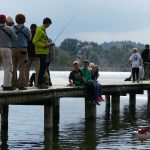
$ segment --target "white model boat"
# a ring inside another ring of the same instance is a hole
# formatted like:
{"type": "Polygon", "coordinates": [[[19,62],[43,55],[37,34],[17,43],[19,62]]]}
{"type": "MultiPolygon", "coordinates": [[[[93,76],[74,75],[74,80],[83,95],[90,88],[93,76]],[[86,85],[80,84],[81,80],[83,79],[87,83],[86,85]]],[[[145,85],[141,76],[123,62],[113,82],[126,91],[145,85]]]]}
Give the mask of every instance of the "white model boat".
{"type": "Polygon", "coordinates": [[[150,133],[149,132],[145,133],[138,133],[138,131],[134,131],[133,134],[134,134],[140,139],[150,139],[150,133]]]}
{"type": "Polygon", "coordinates": [[[147,128],[139,128],[138,130],[133,132],[134,136],[135,135],[140,139],[150,139],[150,132],[148,132],[147,128]]]}

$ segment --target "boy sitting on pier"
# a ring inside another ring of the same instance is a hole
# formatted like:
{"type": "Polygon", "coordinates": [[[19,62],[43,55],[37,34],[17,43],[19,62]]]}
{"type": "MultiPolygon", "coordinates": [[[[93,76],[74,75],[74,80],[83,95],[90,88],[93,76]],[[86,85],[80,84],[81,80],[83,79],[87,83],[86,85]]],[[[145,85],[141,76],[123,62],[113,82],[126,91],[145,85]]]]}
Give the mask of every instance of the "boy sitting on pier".
{"type": "Polygon", "coordinates": [[[77,86],[81,86],[84,85],[83,74],[81,70],[79,68],[79,62],[78,61],[74,61],[73,64],[73,69],[70,73],[69,78],[69,85],[73,86],[73,85],[77,86]]]}

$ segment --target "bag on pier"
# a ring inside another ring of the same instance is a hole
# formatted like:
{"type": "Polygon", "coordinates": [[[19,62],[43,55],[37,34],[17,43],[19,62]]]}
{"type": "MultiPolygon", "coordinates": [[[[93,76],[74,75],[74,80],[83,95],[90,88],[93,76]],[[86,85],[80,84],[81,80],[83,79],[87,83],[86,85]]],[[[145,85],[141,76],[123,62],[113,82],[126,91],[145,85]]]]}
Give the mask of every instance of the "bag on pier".
{"type": "Polygon", "coordinates": [[[144,67],[143,66],[139,66],[139,79],[142,80],[144,79],[144,67]]]}

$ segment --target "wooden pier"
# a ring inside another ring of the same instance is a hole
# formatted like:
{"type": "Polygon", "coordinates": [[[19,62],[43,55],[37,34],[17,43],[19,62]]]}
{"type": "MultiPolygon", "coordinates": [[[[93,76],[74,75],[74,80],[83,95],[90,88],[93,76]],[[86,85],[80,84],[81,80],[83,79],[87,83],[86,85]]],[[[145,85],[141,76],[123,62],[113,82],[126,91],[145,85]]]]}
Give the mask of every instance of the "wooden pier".
{"type": "MultiPolygon", "coordinates": [[[[53,128],[53,122],[57,120],[59,121],[59,117],[60,98],[67,97],[84,97],[85,99],[85,117],[87,118],[91,118],[96,117],[96,105],[91,104],[87,102],[86,97],[86,91],[85,87],[81,87],[61,86],[53,86],[48,89],[44,89],[30,88],[29,86],[28,90],[22,91],[17,90],[13,91],[4,91],[0,90],[0,94],[1,116],[1,131],[7,131],[8,129],[8,123],[9,105],[44,105],[44,130],[52,130],[53,128]]],[[[147,90],[148,96],[148,104],[150,104],[150,83],[149,81],[145,81],[142,83],[133,83],[130,81],[124,81],[113,83],[104,81],[103,83],[102,81],[102,95],[105,95],[107,99],[106,106],[107,110],[111,108],[112,113],[118,113],[119,115],[120,107],[120,96],[124,96],[129,93],[129,106],[134,106],[135,108],[136,100],[136,94],[143,94],[144,91],[147,90]]]]}

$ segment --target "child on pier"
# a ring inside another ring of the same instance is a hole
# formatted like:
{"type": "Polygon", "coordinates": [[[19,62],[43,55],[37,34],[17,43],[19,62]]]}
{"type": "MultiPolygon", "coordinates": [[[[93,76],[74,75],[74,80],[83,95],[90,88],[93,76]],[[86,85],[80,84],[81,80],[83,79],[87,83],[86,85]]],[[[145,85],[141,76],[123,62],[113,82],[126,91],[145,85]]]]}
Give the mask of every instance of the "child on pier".
{"type": "Polygon", "coordinates": [[[77,86],[81,86],[84,85],[83,74],[81,70],[79,68],[79,62],[78,61],[74,61],[73,64],[73,69],[70,74],[69,77],[69,85],[73,86],[73,85],[77,86]]]}
{"type": "Polygon", "coordinates": [[[94,86],[95,90],[95,99],[96,99],[100,102],[104,101],[104,100],[101,95],[101,86],[98,82],[97,80],[99,76],[99,70],[97,65],[93,65],[91,69],[91,78],[93,81],[94,86]]]}

